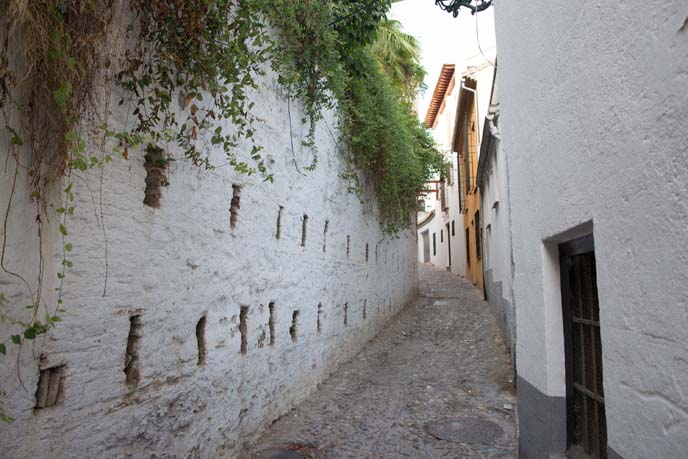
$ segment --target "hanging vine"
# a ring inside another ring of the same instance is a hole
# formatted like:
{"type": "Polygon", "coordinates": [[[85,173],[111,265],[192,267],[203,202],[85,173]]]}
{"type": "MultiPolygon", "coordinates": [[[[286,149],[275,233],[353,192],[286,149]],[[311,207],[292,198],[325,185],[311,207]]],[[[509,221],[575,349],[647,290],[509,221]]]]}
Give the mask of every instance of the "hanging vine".
{"type": "MultiPolygon", "coordinates": [[[[355,167],[375,185],[381,218],[390,233],[408,227],[410,214],[415,210],[417,192],[433,170],[440,170],[442,161],[430,137],[418,122],[405,95],[389,80],[369,50],[378,26],[390,6],[390,0],[277,0],[270,2],[231,0],[128,0],[131,23],[113,27],[113,14],[122,5],[116,0],[0,0],[0,11],[8,12],[0,21],[0,106],[9,158],[14,162],[11,191],[5,207],[0,264],[3,273],[16,279],[26,290],[28,314],[19,314],[0,291],[0,321],[13,330],[0,345],[0,354],[6,354],[10,344],[20,347],[46,333],[61,321],[64,278],[73,267],[69,223],[75,212],[74,182],[93,169],[104,175],[108,163],[118,156],[127,160],[132,152],[155,151],[159,161],[173,160],[173,151],[197,166],[208,169],[215,167],[200,145],[206,140],[224,152],[228,163],[239,172],[272,181],[273,177],[262,156],[262,147],[254,138],[259,125],[251,95],[270,64],[288,98],[301,100],[308,131],[302,143],[313,155],[308,171],[317,167],[316,128],[326,110],[337,109],[340,129],[355,167]],[[36,212],[38,250],[37,279],[26,279],[11,269],[6,258],[8,222],[20,170],[28,175],[36,212]],[[49,301],[42,290],[46,261],[43,251],[45,227],[58,229],[62,255],[54,295],[49,301]],[[131,102],[132,122],[115,129],[108,122],[109,96],[114,84],[125,94],[117,103],[131,102]],[[112,55],[107,44],[115,38],[128,46],[122,55],[112,55]],[[249,145],[248,160],[237,155],[237,148],[249,145]],[[86,142],[101,134],[103,139],[95,148],[86,142]],[[115,145],[110,152],[105,150],[106,140],[115,145]],[[118,27],[125,32],[123,38],[112,31],[118,27]],[[57,217],[59,224],[46,226],[57,217]]],[[[357,190],[358,173],[345,174],[357,190]]],[[[11,421],[0,405],[0,420],[11,421]]]]}

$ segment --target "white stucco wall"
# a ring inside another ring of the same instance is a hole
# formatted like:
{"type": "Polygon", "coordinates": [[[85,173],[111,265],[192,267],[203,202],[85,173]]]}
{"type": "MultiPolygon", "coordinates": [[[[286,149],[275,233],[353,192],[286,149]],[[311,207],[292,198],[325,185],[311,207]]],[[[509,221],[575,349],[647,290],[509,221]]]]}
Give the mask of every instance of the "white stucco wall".
{"type": "Polygon", "coordinates": [[[481,148],[486,156],[482,161],[479,172],[482,176],[481,188],[481,223],[483,230],[483,268],[486,274],[486,288],[489,302],[498,308],[498,313],[509,339],[509,345],[513,348],[515,341],[515,312],[512,301],[512,279],[511,226],[508,181],[508,159],[500,148],[501,128],[498,81],[495,81],[492,90],[492,98],[486,116],[490,121],[484,125],[483,140],[492,139],[481,148]]]}
{"type": "MultiPolygon", "coordinates": [[[[217,168],[206,172],[182,160],[172,163],[159,210],[143,206],[145,173],[141,152],[131,152],[129,161],[119,158],[106,167],[100,194],[100,177],[96,170],[75,181],[76,210],[68,239],[75,246],[65,284],[65,311],[57,328],[22,351],[18,368],[26,391],[17,380],[17,349],[11,345],[0,363],[4,411],[16,420],[0,429],[3,458],[67,457],[235,457],[238,446],[302,399],[343,360],[352,356],[391,316],[415,295],[417,263],[413,229],[394,237],[385,237],[376,218],[374,197],[352,195],[340,177],[347,165],[327,129],[337,125],[330,113],[317,130],[320,163],[315,171],[302,175],[293,164],[309,165],[310,153],[299,147],[305,132],[298,103],[291,103],[295,157],[290,150],[288,104],[280,92],[276,76],[269,72],[254,96],[256,115],[263,120],[255,133],[274,174],[274,184],[236,173],[225,162],[224,155],[208,144],[207,151],[217,168]],[[63,398],[55,407],[33,410],[39,368],[65,364],[63,398]],[[135,391],[127,387],[123,370],[131,313],[142,314],[141,380],[135,391]],[[195,326],[206,315],[207,363],[198,367],[195,326]],[[231,231],[229,223],[232,185],[242,186],[237,227],[231,231]],[[247,354],[240,354],[239,307],[247,305],[247,354]],[[270,301],[276,304],[276,343],[268,346],[268,308],[270,301]],[[291,340],[289,331],[294,310],[299,310],[297,342],[291,340]],[[301,246],[302,214],[309,215],[305,248],[301,246]],[[280,240],[275,237],[277,215],[282,205],[280,240]],[[101,215],[107,236],[107,291],[103,294],[106,271],[106,247],[101,215]],[[321,333],[317,333],[318,304],[322,304],[321,333]],[[326,220],[329,224],[325,253],[323,232],[326,220]],[[348,304],[348,323],[344,326],[344,304],[348,304]],[[369,244],[369,261],[365,261],[365,244],[369,244]],[[350,236],[350,256],[345,247],[350,236]]],[[[35,213],[24,169],[20,169],[10,212],[5,266],[34,282],[37,249],[35,213]]],[[[48,209],[43,250],[47,257],[44,292],[50,305],[59,256],[55,211],[48,209]]],[[[4,135],[0,144],[0,196],[4,215],[15,171],[15,162],[7,159],[9,146],[4,135]]],[[[9,275],[1,273],[0,289],[20,317],[28,301],[24,288],[9,275]]],[[[120,95],[116,89],[111,98],[111,126],[120,127],[126,122],[128,104],[117,106],[120,95]]],[[[13,330],[3,323],[0,341],[6,341],[13,330]]],[[[27,161],[27,150],[19,151],[21,161],[27,161]]]]}
{"type": "MultiPolygon", "coordinates": [[[[435,193],[429,193],[425,198],[426,212],[419,214],[418,223],[422,222],[425,216],[434,210],[435,216],[431,221],[417,229],[418,239],[418,261],[423,263],[423,242],[422,233],[428,230],[430,245],[430,263],[438,267],[449,268],[449,251],[451,247],[451,272],[465,277],[465,246],[462,238],[463,224],[463,215],[459,213],[459,205],[456,154],[446,154],[446,160],[452,162],[452,172],[453,178],[450,185],[447,181],[445,185],[448,206],[447,210],[443,210],[440,199],[435,197],[435,193]],[[433,234],[436,234],[436,252],[433,252],[433,234]],[[454,225],[454,233],[452,236],[452,221],[454,225]],[[447,230],[447,224],[449,224],[449,230],[447,230]]],[[[435,184],[428,184],[429,187],[435,184]]]]}
{"type": "Polygon", "coordinates": [[[624,458],[682,458],[688,450],[688,273],[688,245],[686,238],[688,227],[688,77],[688,3],[678,0],[664,1],[652,0],[643,4],[615,3],[611,9],[599,4],[537,0],[532,2],[501,2],[495,6],[502,108],[502,149],[508,157],[515,272],[513,289],[517,312],[518,374],[548,396],[564,396],[563,347],[556,244],[575,235],[566,231],[578,228],[583,232],[594,229],[603,357],[605,398],[609,445],[624,458]]]}
{"type": "Polygon", "coordinates": [[[452,152],[452,146],[455,120],[459,94],[460,79],[454,79],[450,85],[451,89],[445,94],[444,103],[437,115],[435,124],[430,131],[439,149],[444,152],[446,161],[451,163],[451,177],[447,177],[445,185],[447,205],[446,210],[442,208],[440,198],[433,193],[429,194],[425,197],[427,212],[435,210],[435,218],[422,228],[418,229],[419,241],[419,261],[423,262],[423,247],[422,232],[428,230],[430,235],[431,263],[436,266],[444,268],[449,267],[449,253],[451,249],[451,272],[462,276],[466,275],[466,264],[465,245],[463,241],[463,216],[460,212],[458,172],[456,153],[452,152]],[[433,256],[432,245],[432,233],[436,234],[437,253],[433,256]],[[455,231],[452,235],[452,222],[455,231]],[[446,224],[450,225],[448,232],[446,224]]]}
{"type": "Polygon", "coordinates": [[[484,270],[492,270],[493,280],[502,283],[504,299],[511,300],[511,275],[512,271],[511,260],[510,231],[509,207],[505,158],[497,145],[496,152],[487,162],[483,185],[481,189],[481,203],[483,211],[481,215],[481,221],[484,237],[484,253],[483,264],[484,270]],[[488,233],[487,225],[491,226],[488,233]]]}

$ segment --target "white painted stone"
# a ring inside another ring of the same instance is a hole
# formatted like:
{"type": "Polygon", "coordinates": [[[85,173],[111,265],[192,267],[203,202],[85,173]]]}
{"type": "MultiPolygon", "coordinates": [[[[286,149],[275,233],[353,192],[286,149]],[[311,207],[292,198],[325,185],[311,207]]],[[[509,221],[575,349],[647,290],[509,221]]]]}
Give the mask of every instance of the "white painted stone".
{"type": "MultiPolygon", "coordinates": [[[[235,173],[225,162],[224,154],[208,144],[206,151],[217,168],[206,172],[181,159],[169,166],[169,186],[164,189],[159,210],[143,206],[145,173],[141,151],[131,152],[129,161],[119,158],[106,167],[101,194],[99,172],[90,172],[75,180],[76,212],[69,226],[74,266],[65,279],[65,320],[53,332],[22,349],[19,370],[26,391],[17,379],[17,351],[14,345],[0,361],[4,411],[17,419],[0,429],[3,458],[216,457],[236,457],[239,446],[308,395],[338,364],[354,355],[382,324],[415,295],[417,264],[413,230],[386,238],[376,217],[375,200],[370,194],[359,197],[347,192],[347,183],[339,177],[347,167],[337,136],[334,114],[328,112],[316,131],[319,159],[316,171],[300,174],[310,161],[310,153],[299,145],[307,130],[301,123],[301,106],[291,101],[295,153],[291,151],[287,101],[279,90],[276,75],[269,72],[254,97],[259,122],[256,138],[264,148],[275,183],[235,173]],[[64,364],[64,399],[54,407],[33,411],[40,355],[44,356],[40,367],[64,364]],[[141,381],[135,391],[126,386],[123,368],[131,313],[142,314],[143,330],[140,352],[141,381]],[[197,366],[195,325],[206,315],[206,365],[197,366]],[[269,302],[275,302],[276,338],[274,347],[258,344],[262,334],[268,331],[269,302]],[[237,227],[230,231],[229,212],[233,184],[242,185],[237,227]],[[239,307],[247,305],[247,354],[240,354],[239,307]],[[288,335],[294,309],[299,311],[297,342],[288,335]],[[309,215],[306,245],[301,247],[301,217],[309,215]],[[278,208],[283,205],[280,240],[275,239],[278,208]],[[322,303],[321,334],[316,332],[317,306],[322,303]],[[324,221],[329,221],[326,250],[323,254],[324,221]],[[344,326],[342,305],[348,302],[348,326],[344,326]],[[367,304],[367,320],[361,318],[364,300],[367,304]],[[370,247],[369,262],[365,262],[365,243],[370,247]],[[347,235],[350,239],[350,256],[345,255],[347,235]]],[[[35,206],[31,201],[26,173],[20,169],[8,221],[5,265],[35,284],[38,248],[35,206]]],[[[43,250],[46,257],[43,297],[52,307],[61,248],[54,209],[45,212],[43,250]]],[[[17,280],[2,272],[0,286],[15,313],[26,320],[27,292],[17,280]]],[[[0,195],[4,215],[15,171],[15,161],[7,160],[10,147],[3,136],[0,149],[0,195]]],[[[115,88],[111,97],[111,125],[122,128],[129,105],[117,106],[121,94],[115,88]]],[[[3,343],[14,329],[3,324],[0,339],[3,343]]],[[[61,196],[59,183],[50,201],[56,205],[61,196]]],[[[18,153],[23,163],[29,158],[25,148],[18,153]]],[[[239,157],[246,157],[247,145],[240,146],[239,157]]]]}
{"type": "Polygon", "coordinates": [[[515,312],[512,302],[512,281],[513,277],[511,243],[511,226],[508,179],[508,159],[500,147],[501,134],[500,105],[498,76],[496,72],[490,102],[483,127],[482,145],[478,173],[481,195],[481,222],[483,233],[483,266],[488,302],[494,306],[506,334],[509,347],[513,349],[516,339],[515,320],[515,312]],[[491,139],[487,144],[485,139],[491,139]]]}
{"type": "Polygon", "coordinates": [[[551,396],[564,395],[561,301],[558,297],[556,254],[551,246],[574,235],[566,232],[592,221],[595,244],[602,339],[606,411],[609,445],[624,458],[683,458],[688,448],[688,273],[688,244],[685,239],[688,229],[688,129],[688,57],[687,2],[650,0],[642,5],[617,2],[612,8],[575,2],[538,0],[533,2],[501,2],[495,6],[502,108],[502,149],[508,157],[514,260],[514,299],[517,310],[517,366],[519,374],[540,391],[551,396]]]}

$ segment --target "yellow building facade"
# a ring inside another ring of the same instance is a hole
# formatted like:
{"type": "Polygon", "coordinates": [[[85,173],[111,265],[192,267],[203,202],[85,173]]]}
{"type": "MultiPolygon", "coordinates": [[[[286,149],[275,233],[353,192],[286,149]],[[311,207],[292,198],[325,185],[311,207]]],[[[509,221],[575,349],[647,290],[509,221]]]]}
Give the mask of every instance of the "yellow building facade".
{"type": "Polygon", "coordinates": [[[466,277],[484,293],[482,257],[482,233],[480,215],[480,193],[477,183],[478,153],[478,144],[480,124],[477,118],[477,81],[464,76],[460,86],[459,103],[453,137],[453,149],[458,155],[460,191],[460,211],[463,215],[464,242],[466,253],[466,277]]]}

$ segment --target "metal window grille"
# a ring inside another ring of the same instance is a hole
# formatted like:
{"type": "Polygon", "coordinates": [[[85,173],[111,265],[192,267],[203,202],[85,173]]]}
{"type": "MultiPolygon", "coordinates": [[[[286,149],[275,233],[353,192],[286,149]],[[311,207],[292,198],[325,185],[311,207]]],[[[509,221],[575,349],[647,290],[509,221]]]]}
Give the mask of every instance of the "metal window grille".
{"type": "Polygon", "coordinates": [[[470,228],[466,228],[465,232],[466,246],[466,255],[467,265],[470,266],[471,262],[470,241],[470,228]]]}
{"type": "Polygon", "coordinates": [[[607,444],[600,327],[598,295],[596,281],[595,258],[593,248],[592,237],[588,236],[560,246],[562,269],[562,295],[564,314],[566,353],[567,409],[569,457],[586,457],[600,459],[607,459],[607,444]]]}
{"type": "Polygon", "coordinates": [[[477,143],[476,128],[474,120],[474,116],[470,116],[465,120],[463,128],[464,132],[463,158],[464,178],[464,183],[463,183],[466,194],[469,194],[475,191],[477,180],[477,156],[478,152],[477,143]]]}
{"type": "Polygon", "coordinates": [[[480,218],[480,211],[476,211],[474,216],[475,228],[475,242],[476,258],[479,259],[481,258],[481,236],[482,232],[480,218]]]}
{"type": "Polygon", "coordinates": [[[457,166],[458,183],[457,190],[458,188],[459,207],[459,211],[462,215],[465,209],[463,191],[465,188],[465,173],[462,173],[462,169],[460,157],[459,155],[458,168],[457,166]]]}

